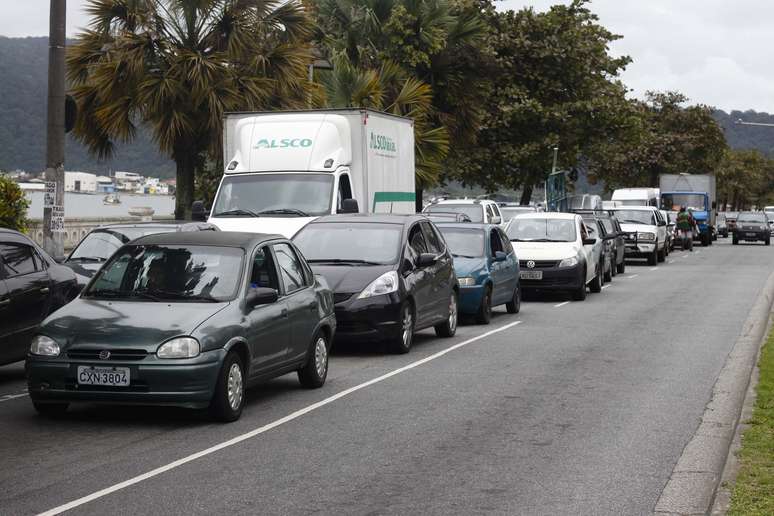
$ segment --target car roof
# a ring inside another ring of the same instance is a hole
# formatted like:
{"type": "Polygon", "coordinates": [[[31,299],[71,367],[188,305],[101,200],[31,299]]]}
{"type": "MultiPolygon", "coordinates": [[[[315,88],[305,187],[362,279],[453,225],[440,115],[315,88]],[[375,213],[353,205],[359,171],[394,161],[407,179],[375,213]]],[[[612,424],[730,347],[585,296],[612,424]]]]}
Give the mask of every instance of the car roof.
{"type": "Polygon", "coordinates": [[[118,223],[102,225],[95,229],[102,229],[107,228],[111,229],[132,228],[177,228],[190,225],[212,228],[216,226],[205,222],[185,220],[171,220],[169,221],[160,221],[136,222],[118,223]]]}
{"type": "Polygon", "coordinates": [[[132,241],[131,245],[203,245],[221,247],[236,247],[246,249],[251,249],[264,241],[281,239],[288,240],[283,236],[275,234],[266,234],[239,232],[205,231],[199,232],[183,232],[161,233],[144,236],[132,241]]]}
{"type": "Polygon", "coordinates": [[[472,229],[487,230],[499,227],[495,224],[478,223],[466,222],[435,222],[435,224],[439,229],[448,228],[472,229]]]}
{"type": "Polygon", "coordinates": [[[510,220],[523,219],[553,219],[574,220],[576,216],[580,216],[574,213],[554,212],[534,212],[532,213],[526,213],[517,215],[510,220]]]}
{"type": "Polygon", "coordinates": [[[619,211],[623,210],[627,211],[631,210],[640,211],[659,211],[658,207],[651,206],[635,205],[630,206],[619,206],[614,208],[610,208],[610,211],[619,211]]]}
{"type": "Polygon", "coordinates": [[[430,204],[430,206],[435,205],[440,205],[467,204],[472,205],[477,204],[481,204],[490,203],[497,204],[497,202],[486,199],[444,199],[446,200],[437,201],[430,204]]]}
{"type": "Polygon", "coordinates": [[[309,224],[324,223],[366,223],[389,224],[398,224],[403,225],[417,221],[423,220],[429,222],[428,218],[423,214],[367,214],[360,213],[356,214],[343,214],[327,215],[319,217],[309,224]]]}
{"type": "Polygon", "coordinates": [[[14,242],[22,242],[27,244],[31,241],[30,237],[20,232],[13,230],[9,228],[0,228],[0,239],[7,241],[14,242]]]}

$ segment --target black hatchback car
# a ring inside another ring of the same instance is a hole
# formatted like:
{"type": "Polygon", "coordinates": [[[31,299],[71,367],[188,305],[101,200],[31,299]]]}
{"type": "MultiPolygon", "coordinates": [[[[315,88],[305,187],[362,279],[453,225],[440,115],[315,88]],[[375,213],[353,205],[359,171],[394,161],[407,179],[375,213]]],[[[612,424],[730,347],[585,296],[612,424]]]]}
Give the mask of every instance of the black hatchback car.
{"type": "Polygon", "coordinates": [[[153,234],[176,232],[203,231],[218,231],[216,226],[203,222],[179,221],[153,221],[155,222],[114,224],[101,226],[90,231],[71,252],[62,264],[72,269],[76,274],[79,286],[83,288],[105,262],[123,245],[137,238],[153,234]]]}
{"type": "Polygon", "coordinates": [[[410,349],[415,331],[433,326],[438,336],[451,337],[456,333],[458,312],[458,287],[451,256],[438,229],[424,215],[335,215],[320,217],[303,228],[293,239],[316,273],[325,276],[334,292],[338,340],[386,341],[395,353],[407,353],[410,349]]]}
{"type": "Polygon", "coordinates": [[[755,212],[749,211],[747,212],[740,212],[737,217],[735,230],[732,235],[732,244],[736,245],[742,240],[747,242],[762,241],[766,245],[770,245],[771,235],[769,227],[769,221],[765,212],[755,212]]]}
{"type": "Polygon", "coordinates": [[[0,228],[0,365],[23,360],[36,327],[49,314],[72,300],[78,293],[75,274],[69,269],[58,264],[36,244],[26,236],[13,230],[0,228]]]}
{"type": "Polygon", "coordinates": [[[328,372],[328,352],[336,329],[332,293],[323,279],[315,276],[291,241],[276,235],[217,232],[156,234],[135,240],[116,251],[78,298],[45,320],[30,343],[26,366],[29,394],[36,409],[43,414],[61,414],[72,401],[154,405],[173,405],[191,408],[208,408],[213,418],[230,422],[240,416],[244,403],[244,391],[249,384],[295,371],[304,387],[321,387],[328,372]]]}

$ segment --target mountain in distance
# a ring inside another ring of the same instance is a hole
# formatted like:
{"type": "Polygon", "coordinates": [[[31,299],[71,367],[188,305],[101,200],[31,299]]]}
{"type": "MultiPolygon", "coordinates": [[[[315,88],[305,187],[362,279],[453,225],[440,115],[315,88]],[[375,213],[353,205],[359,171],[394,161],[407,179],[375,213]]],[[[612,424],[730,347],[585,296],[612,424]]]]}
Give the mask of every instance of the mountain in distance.
{"type": "MultiPolygon", "coordinates": [[[[33,173],[45,170],[48,37],[8,38],[0,36],[0,170],[13,170],[20,169],[33,173]]],[[[66,137],[65,170],[88,172],[107,175],[110,170],[130,171],[153,177],[172,178],[175,174],[175,165],[169,158],[159,152],[148,131],[140,129],[136,138],[131,144],[117,144],[115,155],[112,159],[100,161],[88,153],[87,149],[70,135],[66,137]]]]}
{"type": "MultiPolygon", "coordinates": [[[[0,169],[5,170],[21,169],[30,172],[42,171],[45,167],[45,146],[46,122],[48,37],[9,38],[0,36],[0,169]]],[[[86,148],[68,135],[66,142],[65,169],[105,174],[111,170],[133,171],[149,176],[168,178],[174,177],[175,167],[173,162],[158,151],[148,131],[141,128],[135,141],[130,144],[118,144],[115,157],[101,162],[89,154],[86,148]]],[[[774,158],[774,127],[743,126],[734,122],[740,118],[749,122],[774,123],[774,115],[752,111],[733,111],[728,113],[717,109],[713,115],[724,130],[727,139],[731,148],[748,149],[758,149],[766,155],[774,158]]],[[[595,190],[593,185],[582,185],[581,190],[595,190]]]]}

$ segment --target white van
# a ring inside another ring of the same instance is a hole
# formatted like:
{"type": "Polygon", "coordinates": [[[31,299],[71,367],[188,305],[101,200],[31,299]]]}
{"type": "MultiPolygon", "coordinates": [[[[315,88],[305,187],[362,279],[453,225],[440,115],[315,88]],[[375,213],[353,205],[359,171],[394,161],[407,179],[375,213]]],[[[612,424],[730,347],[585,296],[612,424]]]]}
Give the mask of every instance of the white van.
{"type": "MultiPolygon", "coordinates": [[[[224,161],[226,169],[207,220],[222,230],[261,233],[279,233],[289,238],[317,216],[339,213],[415,213],[414,129],[412,120],[366,109],[344,109],[289,112],[227,114],[224,123],[224,161]]],[[[203,206],[195,202],[194,215],[202,218],[203,206]]]]}
{"type": "Polygon", "coordinates": [[[615,190],[612,195],[611,200],[616,202],[618,206],[647,206],[660,207],[660,192],[658,188],[624,188],[615,190]]]}

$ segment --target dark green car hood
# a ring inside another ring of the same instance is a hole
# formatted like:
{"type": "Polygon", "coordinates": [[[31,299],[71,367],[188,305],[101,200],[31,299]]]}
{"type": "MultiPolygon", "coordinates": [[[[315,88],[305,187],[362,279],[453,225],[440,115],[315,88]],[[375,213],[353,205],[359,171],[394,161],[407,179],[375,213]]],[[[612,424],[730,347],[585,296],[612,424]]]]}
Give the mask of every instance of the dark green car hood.
{"type": "Polygon", "coordinates": [[[78,298],[46,318],[38,332],[54,339],[65,349],[76,347],[119,347],[143,349],[149,352],[155,352],[159,344],[175,336],[190,335],[201,324],[227,306],[229,302],[219,303],[182,303],[100,300],[78,298]]]}

